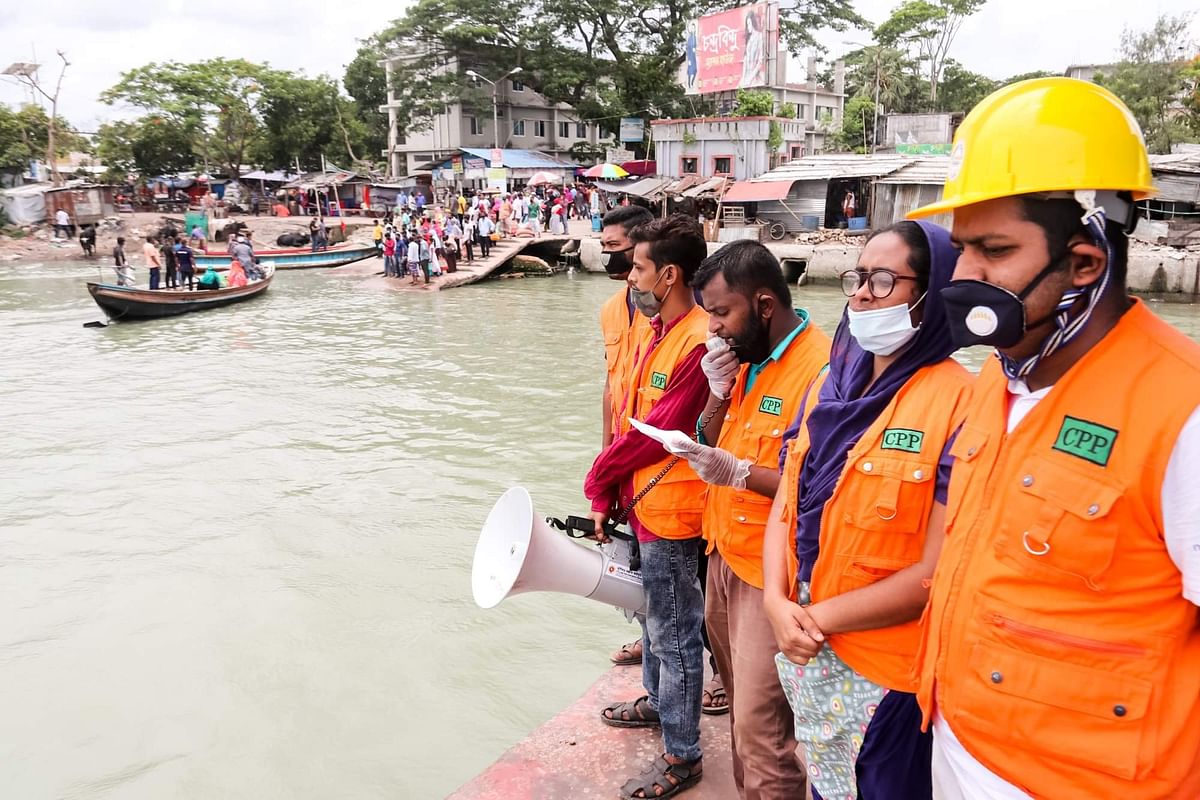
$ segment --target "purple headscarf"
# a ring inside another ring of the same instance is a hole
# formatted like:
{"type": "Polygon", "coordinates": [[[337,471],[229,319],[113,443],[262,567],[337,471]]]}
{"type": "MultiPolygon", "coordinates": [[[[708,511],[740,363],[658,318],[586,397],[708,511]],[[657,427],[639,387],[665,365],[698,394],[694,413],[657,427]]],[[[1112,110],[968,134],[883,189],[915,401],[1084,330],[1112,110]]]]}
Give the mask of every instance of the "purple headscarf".
{"type": "Polygon", "coordinates": [[[798,492],[797,555],[800,563],[799,580],[809,581],[818,554],[821,515],[844,468],[848,453],[867,429],[884,410],[901,387],[921,368],[939,363],[949,357],[955,350],[940,292],[950,281],[958,255],[946,230],[932,223],[917,221],[928,242],[931,260],[928,290],[923,303],[923,315],[919,330],[910,343],[864,395],[862,391],[873,371],[873,356],[861,348],[850,334],[847,315],[844,311],[831,347],[829,372],[807,423],[811,446],[802,466],[798,492]]]}

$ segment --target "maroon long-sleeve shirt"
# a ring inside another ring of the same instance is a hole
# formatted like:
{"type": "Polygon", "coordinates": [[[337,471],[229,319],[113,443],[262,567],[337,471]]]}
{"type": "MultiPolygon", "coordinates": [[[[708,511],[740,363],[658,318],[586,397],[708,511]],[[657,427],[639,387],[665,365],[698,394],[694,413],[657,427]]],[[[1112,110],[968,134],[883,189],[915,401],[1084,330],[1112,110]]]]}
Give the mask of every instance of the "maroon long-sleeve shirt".
{"type": "MultiPolygon", "coordinates": [[[[584,493],[590,502],[592,510],[613,515],[628,504],[634,495],[632,480],[634,471],[661,462],[665,451],[661,444],[634,430],[617,437],[597,457],[585,480],[584,493]]],[[[666,430],[694,431],[697,420],[707,401],[709,392],[708,381],[699,364],[706,348],[702,343],[688,353],[674,370],[663,394],[644,421],[648,424],[666,430]]],[[[665,326],[659,316],[650,321],[653,336],[645,353],[636,352],[634,363],[638,364],[651,353],[663,338],[685,315],[681,315],[665,326]]],[[[640,542],[650,541],[658,537],[642,527],[637,519],[636,506],[629,521],[640,542]]]]}

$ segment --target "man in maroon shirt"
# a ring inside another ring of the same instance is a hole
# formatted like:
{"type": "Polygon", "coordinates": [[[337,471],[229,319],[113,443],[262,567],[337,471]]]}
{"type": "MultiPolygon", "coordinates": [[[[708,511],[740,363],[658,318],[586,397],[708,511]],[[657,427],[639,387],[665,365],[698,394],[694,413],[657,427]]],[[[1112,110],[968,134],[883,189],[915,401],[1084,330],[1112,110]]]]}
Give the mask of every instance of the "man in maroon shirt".
{"type": "MultiPolygon", "coordinates": [[[[668,797],[699,782],[702,770],[699,725],[703,676],[703,601],[696,565],[703,549],[700,528],[705,484],[684,461],[668,457],[662,445],[631,429],[623,419],[616,437],[596,459],[584,485],[599,538],[604,538],[603,524],[626,508],[643,492],[627,520],[640,542],[642,579],[648,607],[643,626],[643,685],[647,694],[631,702],[611,704],[601,712],[604,723],[619,727],[662,727],[665,752],[650,768],[624,785],[624,797],[668,797]]],[[[708,316],[695,302],[690,281],[707,253],[700,225],[688,216],[676,215],[637,226],[628,235],[635,248],[629,279],[631,296],[639,311],[651,319],[652,336],[640,342],[622,413],[662,429],[692,431],[709,395],[708,380],[700,366],[707,336],[708,316]]]]}

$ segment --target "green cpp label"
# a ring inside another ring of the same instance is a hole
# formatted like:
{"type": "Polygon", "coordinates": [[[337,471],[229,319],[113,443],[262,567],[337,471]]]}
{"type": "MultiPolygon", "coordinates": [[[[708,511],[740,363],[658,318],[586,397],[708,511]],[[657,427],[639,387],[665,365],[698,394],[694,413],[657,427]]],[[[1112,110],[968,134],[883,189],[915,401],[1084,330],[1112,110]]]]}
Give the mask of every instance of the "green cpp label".
{"type": "Polygon", "coordinates": [[[887,450],[897,450],[912,453],[920,453],[923,444],[924,432],[912,429],[896,428],[890,428],[884,430],[882,449],[887,450]]]}
{"type": "Polygon", "coordinates": [[[782,412],[783,400],[780,398],[769,396],[764,396],[760,402],[759,411],[774,416],[780,416],[782,412]]]}
{"type": "Polygon", "coordinates": [[[1065,416],[1057,437],[1053,445],[1053,449],[1072,455],[1103,467],[1106,467],[1119,431],[1099,424],[1069,416],[1065,416]]]}
{"type": "Polygon", "coordinates": [[[651,379],[651,384],[652,388],[665,390],[668,378],[667,374],[658,372],[652,372],[651,379]]]}

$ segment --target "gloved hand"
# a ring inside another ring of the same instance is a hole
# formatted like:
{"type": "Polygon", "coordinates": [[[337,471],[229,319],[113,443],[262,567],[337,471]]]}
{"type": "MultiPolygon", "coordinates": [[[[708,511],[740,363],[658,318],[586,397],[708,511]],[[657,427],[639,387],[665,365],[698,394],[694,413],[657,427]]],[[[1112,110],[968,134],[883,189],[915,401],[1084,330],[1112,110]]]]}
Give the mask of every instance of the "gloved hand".
{"type": "Polygon", "coordinates": [[[730,486],[739,490],[745,490],[752,463],[750,459],[739,459],[728,451],[694,442],[687,447],[687,451],[679,454],[686,458],[689,464],[703,481],[711,485],[730,486]]]}
{"type": "Polygon", "coordinates": [[[710,389],[713,395],[722,400],[730,397],[740,366],[738,359],[724,339],[717,337],[712,337],[706,341],[707,351],[701,361],[701,368],[708,380],[710,389]]]}

